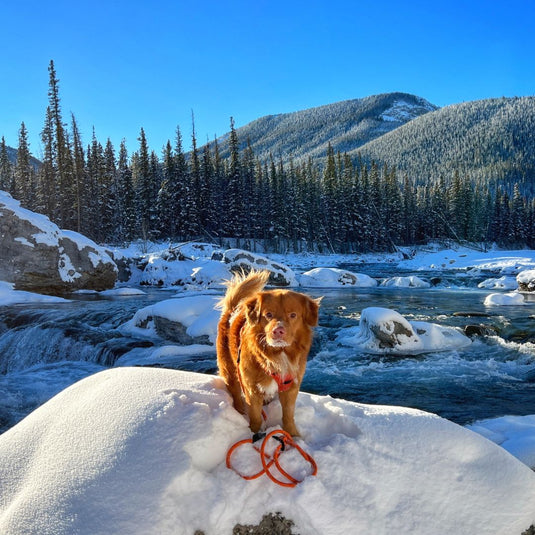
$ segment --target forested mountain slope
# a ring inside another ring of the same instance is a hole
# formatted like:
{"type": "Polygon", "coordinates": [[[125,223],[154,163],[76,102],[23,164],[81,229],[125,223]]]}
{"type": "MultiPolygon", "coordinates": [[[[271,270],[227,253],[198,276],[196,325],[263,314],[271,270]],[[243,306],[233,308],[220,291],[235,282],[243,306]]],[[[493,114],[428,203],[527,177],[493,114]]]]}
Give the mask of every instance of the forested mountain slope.
{"type": "Polygon", "coordinates": [[[451,176],[457,171],[474,179],[502,180],[509,183],[516,182],[523,184],[523,188],[533,193],[533,184],[535,180],[535,97],[489,99],[452,105],[421,116],[349,153],[355,161],[360,155],[365,162],[385,163],[390,167],[394,166],[414,180],[420,183],[443,175],[451,176]]]}
{"type": "MultiPolygon", "coordinates": [[[[379,137],[420,116],[438,108],[418,96],[397,92],[344,101],[300,111],[262,117],[236,130],[241,150],[249,142],[256,157],[264,161],[271,156],[287,162],[291,157],[295,160],[311,157],[315,158],[324,158],[329,142],[336,151],[349,152],[363,145],[371,140],[379,137]]],[[[228,156],[227,135],[217,140],[222,157],[228,156]]]]}

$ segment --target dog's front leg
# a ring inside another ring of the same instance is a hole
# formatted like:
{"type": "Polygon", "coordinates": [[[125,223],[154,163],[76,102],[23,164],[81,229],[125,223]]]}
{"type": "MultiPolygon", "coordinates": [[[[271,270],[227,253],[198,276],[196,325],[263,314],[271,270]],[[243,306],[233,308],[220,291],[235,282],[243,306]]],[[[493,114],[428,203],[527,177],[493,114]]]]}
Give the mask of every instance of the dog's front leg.
{"type": "Polygon", "coordinates": [[[262,415],[263,399],[263,395],[255,393],[251,395],[247,396],[249,398],[247,400],[249,411],[250,428],[253,433],[257,433],[260,429],[262,424],[262,415]]]}
{"type": "Polygon", "coordinates": [[[295,384],[288,390],[279,393],[279,397],[282,408],[282,413],[283,429],[291,435],[294,436],[300,436],[295,424],[294,417],[295,405],[299,389],[299,385],[295,384]]]}

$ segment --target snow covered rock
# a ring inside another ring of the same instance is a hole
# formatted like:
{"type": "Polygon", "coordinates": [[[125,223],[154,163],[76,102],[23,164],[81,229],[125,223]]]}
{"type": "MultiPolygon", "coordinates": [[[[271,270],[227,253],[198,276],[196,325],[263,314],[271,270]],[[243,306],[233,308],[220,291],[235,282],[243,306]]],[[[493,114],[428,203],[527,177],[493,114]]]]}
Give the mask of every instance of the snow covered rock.
{"type": "Polygon", "coordinates": [[[229,267],[232,272],[236,272],[243,271],[247,273],[252,270],[268,270],[270,273],[268,284],[276,286],[298,286],[294,272],[288,267],[276,262],[273,262],[267,258],[257,254],[241,249],[228,249],[223,254],[222,259],[229,267]]]}
{"type": "Polygon", "coordinates": [[[121,332],[126,335],[149,337],[158,336],[166,340],[183,345],[198,344],[214,344],[220,312],[214,309],[219,298],[209,295],[200,295],[191,297],[178,297],[164,300],[138,310],[132,319],[120,328],[121,332]]]}
{"type": "Polygon", "coordinates": [[[416,354],[437,351],[444,351],[464,347],[471,344],[471,340],[459,330],[451,327],[446,327],[426,322],[416,321],[410,322],[397,312],[393,310],[379,307],[370,307],[362,310],[359,326],[342,329],[339,333],[337,339],[340,344],[348,346],[354,346],[368,352],[377,353],[408,354],[416,354]]]}
{"type": "Polygon", "coordinates": [[[366,287],[372,287],[377,286],[377,281],[368,275],[355,273],[345,270],[337,268],[319,267],[308,271],[302,274],[299,279],[300,285],[306,287],[324,287],[329,288],[343,286],[366,287]]]}
{"type": "MultiPolygon", "coordinates": [[[[173,370],[141,368],[115,368],[88,377],[63,391],[0,437],[0,534],[38,533],[42,535],[170,535],[202,532],[208,535],[229,535],[237,524],[257,524],[267,513],[277,512],[294,523],[296,532],[311,535],[334,535],[352,533],[425,535],[429,533],[495,535],[518,535],[535,520],[535,473],[494,443],[469,430],[433,415],[412,409],[365,405],[303,393],[299,395],[295,415],[304,438],[300,445],[313,456],[318,466],[317,476],[308,475],[294,490],[277,486],[266,477],[247,482],[224,464],[229,446],[250,435],[246,419],[234,410],[220,378],[173,370]]],[[[291,450],[281,453],[281,463],[289,472],[300,467],[291,450]]],[[[280,404],[267,405],[268,423],[280,419],[280,404]]],[[[247,469],[255,472],[260,461],[256,457],[248,458],[247,469]]]]}
{"type": "Polygon", "coordinates": [[[531,292],[535,291],[535,270],[525,270],[518,274],[516,278],[518,285],[518,290],[525,292],[531,292]]]}
{"type": "Polygon", "coordinates": [[[523,295],[521,293],[513,292],[508,293],[496,293],[490,294],[485,298],[484,303],[485,306],[509,306],[524,305],[525,303],[523,295]]]}
{"type": "MultiPolygon", "coordinates": [[[[515,277],[505,275],[498,278],[494,278],[488,279],[478,284],[478,288],[493,290],[516,290],[518,287],[518,283],[515,277]]],[[[535,271],[534,273],[534,284],[535,282],[535,271]]]]}
{"type": "Polygon", "coordinates": [[[34,213],[21,207],[20,203],[4,192],[0,192],[0,248],[2,261],[0,265],[0,280],[14,283],[15,289],[54,295],[82,289],[101,291],[114,287],[117,276],[117,267],[106,251],[87,238],[73,231],[61,230],[44,215],[34,213]]]}
{"type": "Polygon", "coordinates": [[[196,260],[186,259],[181,260],[162,253],[157,253],[149,255],[141,277],[140,285],[168,287],[172,286],[189,287],[197,287],[208,288],[221,286],[224,281],[231,278],[230,270],[224,264],[207,259],[200,259],[196,260]]]}
{"type": "Polygon", "coordinates": [[[381,284],[381,286],[388,287],[411,288],[428,288],[432,285],[428,282],[423,280],[416,276],[409,276],[405,277],[399,276],[386,279],[381,284]]]}

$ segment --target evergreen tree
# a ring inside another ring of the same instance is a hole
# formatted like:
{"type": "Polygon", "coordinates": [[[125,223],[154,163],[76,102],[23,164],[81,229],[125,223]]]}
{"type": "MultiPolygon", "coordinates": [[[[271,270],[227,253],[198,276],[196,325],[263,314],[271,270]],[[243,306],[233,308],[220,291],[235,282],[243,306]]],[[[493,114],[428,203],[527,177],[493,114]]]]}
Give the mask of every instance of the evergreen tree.
{"type": "Polygon", "coordinates": [[[12,181],[12,165],[9,159],[7,151],[7,147],[5,142],[5,138],[2,136],[0,143],[0,190],[4,190],[12,194],[10,190],[12,181]]]}
{"type": "Polygon", "coordinates": [[[117,167],[117,189],[118,193],[117,218],[118,223],[117,228],[117,239],[129,241],[133,239],[136,235],[135,193],[132,178],[132,171],[129,165],[128,159],[128,155],[124,138],[120,145],[119,155],[117,167]]]}
{"type": "Polygon", "coordinates": [[[402,223],[403,231],[403,240],[405,245],[414,244],[416,240],[417,226],[415,219],[416,219],[416,197],[412,182],[410,180],[407,174],[404,174],[403,189],[402,195],[403,201],[402,223]]]}
{"type": "Polygon", "coordinates": [[[100,184],[99,191],[100,195],[99,202],[100,208],[99,212],[100,218],[100,241],[105,242],[113,241],[116,239],[115,230],[116,218],[115,214],[118,203],[118,191],[116,187],[116,175],[117,173],[114,148],[110,139],[108,138],[103,156],[103,173],[100,179],[100,184]]]}
{"type": "Polygon", "coordinates": [[[154,190],[151,169],[149,152],[146,137],[142,127],[139,139],[140,147],[135,159],[133,167],[133,179],[136,191],[137,209],[141,234],[143,240],[148,240],[152,238],[152,234],[155,229],[153,227],[153,217],[156,204],[156,199],[154,196],[154,190]]]}
{"type": "Polygon", "coordinates": [[[514,183],[513,196],[511,202],[511,213],[510,217],[511,225],[511,242],[517,246],[521,246],[525,244],[527,240],[527,211],[524,203],[524,199],[520,192],[520,188],[518,183],[514,183]]]}
{"type": "Polygon", "coordinates": [[[38,207],[38,211],[44,214],[52,220],[57,220],[57,187],[55,167],[56,153],[56,144],[54,138],[53,120],[50,106],[47,108],[44,127],[41,133],[41,139],[44,147],[43,152],[42,164],[40,169],[38,178],[39,184],[38,207]]]}
{"type": "Polygon", "coordinates": [[[162,182],[161,187],[158,193],[157,203],[158,219],[158,228],[159,236],[163,236],[172,237],[174,232],[173,219],[173,206],[171,194],[171,186],[175,173],[175,160],[173,150],[169,140],[164,149],[163,155],[162,176],[162,182]]]}
{"type": "Polygon", "coordinates": [[[243,227],[242,229],[243,216],[242,205],[243,207],[241,166],[240,163],[238,137],[234,125],[234,121],[231,117],[230,124],[230,132],[228,144],[229,146],[229,168],[227,184],[227,199],[226,216],[227,222],[226,231],[228,236],[242,237],[243,227]]]}
{"type": "Polygon", "coordinates": [[[82,232],[82,225],[85,224],[85,216],[84,191],[87,185],[87,180],[85,156],[81,136],[73,113],[71,116],[71,126],[73,150],[73,192],[74,202],[73,206],[75,226],[74,227],[77,232],[82,232]]]}
{"type": "Polygon", "coordinates": [[[202,164],[201,171],[201,199],[203,199],[200,217],[204,230],[213,241],[213,233],[218,229],[217,218],[217,206],[214,197],[214,192],[216,187],[216,177],[209,144],[207,143],[203,148],[202,164]]]}
{"type": "Polygon", "coordinates": [[[185,237],[187,232],[187,199],[189,195],[189,172],[185,155],[183,151],[182,138],[180,128],[176,128],[174,175],[170,179],[170,199],[174,210],[173,214],[174,226],[173,236],[180,237],[185,237]]]}
{"type": "Polygon", "coordinates": [[[64,228],[74,228],[75,224],[74,207],[75,204],[74,197],[72,159],[68,136],[63,123],[60,103],[59,90],[59,81],[56,76],[54,63],[51,59],[49,66],[49,90],[48,95],[49,99],[50,119],[53,139],[52,164],[55,186],[57,207],[55,220],[64,228]]]}
{"type": "Polygon", "coordinates": [[[206,223],[206,207],[205,203],[208,199],[202,197],[201,178],[201,171],[195,131],[194,119],[192,113],[192,150],[190,156],[190,171],[189,175],[190,179],[189,192],[186,202],[186,222],[188,226],[187,231],[187,235],[191,238],[199,235],[204,228],[206,223]]]}
{"type": "Polygon", "coordinates": [[[35,171],[31,163],[31,156],[29,148],[27,130],[23,121],[19,133],[19,142],[17,152],[17,159],[14,173],[16,185],[16,189],[22,204],[27,208],[31,210],[35,210],[37,206],[37,188],[35,171]]]}
{"type": "Polygon", "coordinates": [[[87,150],[87,178],[86,187],[84,191],[84,201],[86,220],[83,227],[88,236],[97,241],[102,240],[103,236],[101,222],[101,214],[103,198],[102,190],[103,186],[103,178],[105,174],[105,164],[103,147],[98,141],[93,129],[92,141],[87,150]]]}

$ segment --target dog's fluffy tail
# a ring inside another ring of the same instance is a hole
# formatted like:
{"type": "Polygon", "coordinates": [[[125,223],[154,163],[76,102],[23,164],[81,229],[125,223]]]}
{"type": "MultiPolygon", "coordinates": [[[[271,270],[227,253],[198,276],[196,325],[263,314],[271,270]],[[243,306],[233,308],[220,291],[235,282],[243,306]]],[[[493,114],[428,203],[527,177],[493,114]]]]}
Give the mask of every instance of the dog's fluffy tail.
{"type": "Polygon", "coordinates": [[[256,271],[252,270],[246,276],[243,272],[234,276],[232,280],[226,282],[227,290],[225,295],[218,303],[218,308],[221,308],[223,313],[234,311],[241,301],[254,294],[263,290],[270,276],[270,271],[256,271]]]}

